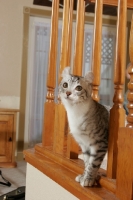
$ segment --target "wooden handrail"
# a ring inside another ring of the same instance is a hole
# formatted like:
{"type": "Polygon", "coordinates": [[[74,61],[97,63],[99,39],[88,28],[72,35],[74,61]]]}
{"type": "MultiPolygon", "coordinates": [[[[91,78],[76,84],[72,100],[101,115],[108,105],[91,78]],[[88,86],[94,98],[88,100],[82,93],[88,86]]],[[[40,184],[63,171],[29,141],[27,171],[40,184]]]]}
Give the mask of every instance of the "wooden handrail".
{"type": "MultiPolygon", "coordinates": [[[[118,0],[103,0],[103,3],[107,5],[116,6],[118,6],[118,0]]],[[[127,7],[129,8],[133,8],[133,1],[131,0],[127,0],[127,7]]],[[[97,0],[92,0],[90,1],[95,3],[96,1],[97,0]]]]}

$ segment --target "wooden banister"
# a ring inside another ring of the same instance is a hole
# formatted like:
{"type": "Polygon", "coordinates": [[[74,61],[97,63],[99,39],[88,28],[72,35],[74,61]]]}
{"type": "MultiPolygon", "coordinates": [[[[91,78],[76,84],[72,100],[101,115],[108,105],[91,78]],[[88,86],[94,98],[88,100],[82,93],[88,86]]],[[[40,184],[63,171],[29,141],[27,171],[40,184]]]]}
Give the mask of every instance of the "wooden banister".
{"type": "Polygon", "coordinates": [[[95,15],[94,28],[93,45],[92,62],[92,68],[91,66],[94,76],[93,85],[92,94],[92,98],[97,101],[99,101],[99,93],[98,95],[100,82],[101,66],[101,52],[102,36],[102,18],[103,4],[103,0],[96,0],[95,7],[95,15]]]}
{"type": "MultiPolygon", "coordinates": [[[[82,160],[78,159],[79,147],[69,133],[66,112],[59,98],[57,105],[54,102],[55,76],[57,47],[58,17],[59,0],[53,0],[52,13],[51,35],[51,39],[49,57],[49,64],[47,86],[48,89],[47,100],[45,104],[44,125],[43,130],[42,144],[37,144],[34,149],[30,150],[24,152],[26,160],[55,181],[72,193],[80,199],[85,200],[89,199],[94,200],[101,200],[105,199],[112,200],[133,200],[133,166],[132,168],[133,142],[133,84],[133,18],[132,22],[130,40],[130,58],[131,64],[129,69],[130,79],[128,86],[129,91],[128,96],[129,105],[128,103],[129,114],[127,118],[128,124],[125,128],[125,112],[123,108],[123,88],[125,76],[126,25],[126,20],[127,4],[126,0],[118,0],[118,11],[117,34],[115,58],[114,76],[115,92],[113,100],[114,104],[111,110],[110,119],[110,128],[109,145],[108,158],[107,177],[105,171],[101,169],[99,171],[99,178],[96,183],[101,185],[100,186],[96,185],[93,187],[82,187],[74,180],[77,174],[83,174],[84,165],[82,160]]],[[[93,89],[92,98],[98,102],[99,98],[98,92],[100,83],[101,57],[102,27],[102,13],[104,0],[96,0],[95,11],[94,34],[92,65],[92,70],[94,74],[93,89]]],[[[72,26],[73,0],[64,0],[63,16],[62,39],[61,47],[60,70],[60,74],[65,67],[71,64],[71,52],[72,30],[72,26]]],[[[82,74],[83,47],[84,35],[84,24],[85,2],[84,0],[78,0],[77,13],[76,30],[75,49],[73,70],[73,74],[81,76],[82,74]]]]}
{"type": "Polygon", "coordinates": [[[116,47],[115,56],[115,61],[114,76],[115,92],[113,100],[114,104],[110,112],[110,123],[109,140],[108,159],[108,161],[107,174],[109,178],[116,178],[117,164],[117,159],[118,149],[117,145],[118,135],[118,131],[120,127],[125,127],[125,111],[123,107],[123,87],[125,79],[125,63],[126,55],[125,51],[126,47],[126,25],[127,5],[127,1],[125,0],[119,0],[118,5],[118,10],[117,29],[116,47]]]}
{"type": "Polygon", "coordinates": [[[58,14],[59,4],[59,0],[53,0],[52,8],[51,25],[50,45],[49,58],[48,72],[47,85],[47,93],[46,102],[44,108],[44,121],[42,139],[42,144],[45,146],[52,146],[53,144],[53,143],[54,123],[50,123],[53,122],[54,122],[55,112],[54,93],[55,86],[56,62],[57,51],[58,37],[58,14]]]}

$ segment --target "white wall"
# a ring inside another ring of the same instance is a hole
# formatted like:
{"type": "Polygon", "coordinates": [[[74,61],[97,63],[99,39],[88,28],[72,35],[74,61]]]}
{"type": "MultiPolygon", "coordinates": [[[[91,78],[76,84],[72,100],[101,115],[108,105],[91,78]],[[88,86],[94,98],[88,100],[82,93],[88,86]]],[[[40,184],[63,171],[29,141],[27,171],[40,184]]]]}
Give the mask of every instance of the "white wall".
{"type": "Polygon", "coordinates": [[[37,6],[33,5],[33,0],[1,0],[0,3],[0,108],[19,108],[20,98],[20,92],[21,70],[22,48],[23,28],[23,7],[26,6],[43,9],[43,6],[37,6]]]}
{"type": "MultiPolygon", "coordinates": [[[[41,9],[46,9],[46,7],[33,5],[33,0],[1,0],[0,3],[0,108],[10,108],[19,109],[20,107],[20,98],[21,78],[22,58],[23,26],[23,8],[26,7],[37,8],[43,10],[41,9]]],[[[23,142],[23,130],[21,134],[18,128],[19,126],[17,122],[17,142],[20,141],[17,146],[23,146],[19,144],[23,142]]],[[[23,112],[22,115],[24,115],[23,112]]],[[[16,121],[19,122],[19,120],[16,121]]],[[[21,153],[22,155],[22,150],[21,153]]]]}
{"type": "Polygon", "coordinates": [[[31,165],[29,164],[27,164],[26,188],[26,200],[62,200],[78,200],[78,198],[73,195],[66,190],[51,179],[45,175],[37,169],[31,165]]]}

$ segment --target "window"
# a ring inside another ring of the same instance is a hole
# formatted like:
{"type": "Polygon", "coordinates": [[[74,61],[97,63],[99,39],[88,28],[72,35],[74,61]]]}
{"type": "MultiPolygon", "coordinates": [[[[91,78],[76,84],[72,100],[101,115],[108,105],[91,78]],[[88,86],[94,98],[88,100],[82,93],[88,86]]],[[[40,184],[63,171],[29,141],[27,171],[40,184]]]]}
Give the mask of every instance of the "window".
{"type": "MultiPolygon", "coordinates": [[[[29,42],[28,65],[28,74],[27,81],[28,79],[27,90],[26,108],[25,131],[28,136],[28,142],[30,147],[34,146],[34,144],[41,142],[43,122],[44,105],[46,97],[47,89],[46,85],[47,77],[48,60],[50,36],[50,19],[46,18],[42,18],[30,16],[29,42]]],[[[110,105],[110,102],[112,102],[113,89],[111,85],[111,81],[113,77],[113,62],[114,58],[115,34],[115,28],[111,27],[103,27],[102,45],[101,76],[100,95],[100,102],[103,104],[110,105]]],[[[92,50],[93,38],[93,25],[85,24],[84,50],[83,69],[83,74],[91,69],[92,50]]],[[[60,60],[61,35],[62,31],[62,26],[60,21],[59,23],[58,44],[57,67],[56,77],[57,81],[56,80],[55,97],[55,101],[57,101],[58,72],[60,60]]],[[[73,23],[73,34],[72,55],[74,51],[74,39],[75,37],[74,33],[75,29],[75,23],[73,23]]],[[[73,61],[73,55],[72,57],[71,66],[73,61]]]]}

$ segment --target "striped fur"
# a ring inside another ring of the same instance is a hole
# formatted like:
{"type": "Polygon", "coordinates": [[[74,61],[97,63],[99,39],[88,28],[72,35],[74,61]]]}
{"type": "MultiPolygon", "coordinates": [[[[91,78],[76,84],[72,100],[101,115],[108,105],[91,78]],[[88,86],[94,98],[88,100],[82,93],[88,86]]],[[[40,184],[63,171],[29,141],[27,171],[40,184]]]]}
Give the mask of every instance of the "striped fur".
{"type": "Polygon", "coordinates": [[[70,68],[68,67],[64,69],[62,74],[63,78],[59,86],[59,94],[62,102],[67,112],[68,120],[71,133],[81,148],[84,156],[85,169],[83,174],[76,177],[76,181],[79,182],[83,186],[91,186],[95,183],[95,179],[97,175],[97,172],[105,155],[107,151],[108,145],[108,130],[109,114],[105,107],[92,99],[91,97],[93,76],[92,72],[88,72],[85,77],[81,77],[70,75],[70,68]]]}

